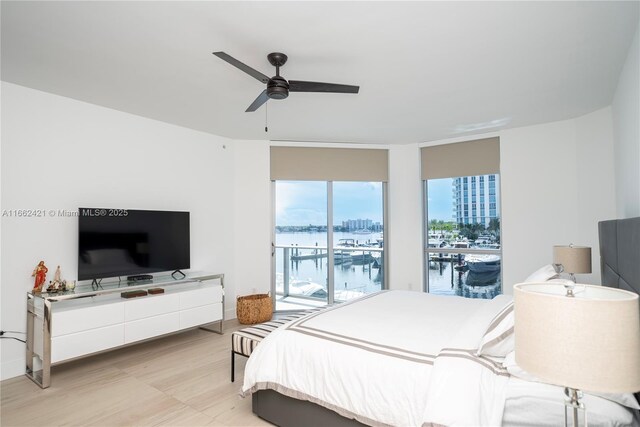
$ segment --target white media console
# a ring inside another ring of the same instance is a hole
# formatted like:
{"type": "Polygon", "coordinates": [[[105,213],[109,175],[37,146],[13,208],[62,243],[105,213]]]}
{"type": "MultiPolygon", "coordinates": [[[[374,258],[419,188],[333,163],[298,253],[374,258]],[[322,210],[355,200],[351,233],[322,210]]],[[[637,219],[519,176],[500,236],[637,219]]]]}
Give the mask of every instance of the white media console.
{"type": "Polygon", "coordinates": [[[81,357],[176,332],[217,322],[218,330],[206,329],[221,334],[224,311],[224,274],[210,275],[190,275],[180,280],[169,277],[157,277],[142,284],[129,285],[125,282],[113,282],[94,286],[88,285],[78,286],[75,290],[58,293],[27,293],[27,322],[26,375],[44,389],[51,385],[51,366],[81,357]],[[162,288],[164,293],[126,299],[121,297],[122,292],[151,289],[162,288]]]}

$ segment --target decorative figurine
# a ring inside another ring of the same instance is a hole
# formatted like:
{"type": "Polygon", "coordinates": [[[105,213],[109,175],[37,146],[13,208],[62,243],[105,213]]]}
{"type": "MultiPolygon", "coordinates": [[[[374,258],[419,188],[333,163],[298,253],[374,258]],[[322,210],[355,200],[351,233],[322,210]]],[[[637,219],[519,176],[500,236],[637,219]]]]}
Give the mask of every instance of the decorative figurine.
{"type": "Polygon", "coordinates": [[[54,275],[54,280],[49,282],[50,283],[47,289],[48,292],[54,292],[63,291],[67,290],[65,288],[66,282],[61,279],[61,275],[60,266],[57,266],[57,268],[54,275]]]}
{"type": "Polygon", "coordinates": [[[76,285],[76,281],[75,280],[71,280],[66,283],[66,289],[72,291],[74,290],[76,285]]]}
{"type": "Polygon", "coordinates": [[[32,292],[36,293],[41,291],[46,279],[46,275],[49,269],[45,266],[44,261],[40,261],[33,271],[31,277],[35,277],[35,281],[34,286],[32,292]]]}

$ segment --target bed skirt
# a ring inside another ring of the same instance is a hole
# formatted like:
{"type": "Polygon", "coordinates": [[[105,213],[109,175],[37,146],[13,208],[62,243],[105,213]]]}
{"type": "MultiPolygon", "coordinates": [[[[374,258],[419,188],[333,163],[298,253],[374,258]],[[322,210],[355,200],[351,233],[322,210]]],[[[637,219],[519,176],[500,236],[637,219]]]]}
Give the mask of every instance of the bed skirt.
{"type": "Polygon", "coordinates": [[[252,409],[255,414],[261,418],[280,427],[298,427],[303,424],[306,427],[324,427],[328,426],[337,427],[348,427],[363,426],[365,425],[353,419],[345,418],[333,411],[308,401],[304,401],[286,396],[276,392],[277,391],[266,389],[257,391],[252,394],[252,409]]]}

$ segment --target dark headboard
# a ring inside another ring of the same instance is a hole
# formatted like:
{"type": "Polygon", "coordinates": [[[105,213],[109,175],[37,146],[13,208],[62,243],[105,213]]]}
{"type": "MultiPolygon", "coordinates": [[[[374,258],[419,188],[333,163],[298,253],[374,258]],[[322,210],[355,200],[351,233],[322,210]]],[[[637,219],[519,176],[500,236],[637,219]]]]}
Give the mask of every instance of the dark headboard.
{"type": "Polygon", "coordinates": [[[626,219],[602,221],[598,223],[599,233],[601,264],[602,285],[622,289],[640,294],[640,217],[626,219]]]}

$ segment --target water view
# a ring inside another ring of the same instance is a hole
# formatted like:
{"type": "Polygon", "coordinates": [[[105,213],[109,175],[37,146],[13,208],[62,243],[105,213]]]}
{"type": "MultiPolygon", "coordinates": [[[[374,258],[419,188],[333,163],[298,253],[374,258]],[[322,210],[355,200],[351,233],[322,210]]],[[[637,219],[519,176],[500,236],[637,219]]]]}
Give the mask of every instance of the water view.
{"type": "MultiPolygon", "coordinates": [[[[390,287],[402,287],[384,284],[384,242],[383,231],[384,194],[382,182],[275,181],[276,205],[275,244],[274,248],[276,309],[283,310],[328,304],[329,290],[333,290],[335,301],[345,301],[390,287]],[[328,268],[329,250],[334,258],[334,270],[329,274],[328,268]],[[333,233],[333,248],[327,249],[327,233],[333,233]]],[[[425,236],[425,273],[428,291],[437,294],[489,299],[501,293],[501,267],[499,201],[499,175],[487,175],[427,180],[425,184],[426,201],[425,236]]]]}
{"type": "MultiPolygon", "coordinates": [[[[428,289],[430,293],[442,295],[455,295],[470,298],[474,298],[491,299],[501,293],[501,277],[499,268],[493,271],[479,272],[474,272],[465,267],[464,260],[461,265],[458,261],[442,261],[430,260],[428,263],[428,289]]],[[[437,258],[440,254],[430,253],[429,258],[437,258]]]]}
{"type": "MultiPolygon", "coordinates": [[[[276,234],[276,294],[284,291],[285,279],[288,277],[289,295],[315,298],[327,301],[328,266],[326,232],[282,232],[276,234]]],[[[334,232],[334,269],[335,299],[341,301],[346,300],[369,293],[381,290],[383,286],[384,268],[382,258],[383,250],[380,246],[382,241],[382,233],[370,233],[334,232]]]]}
{"type": "MultiPolygon", "coordinates": [[[[326,232],[308,232],[306,233],[276,233],[276,292],[282,293],[284,286],[284,277],[287,270],[290,287],[289,295],[294,296],[310,297],[326,303],[328,274],[326,250],[326,232]],[[285,248],[280,246],[287,246],[285,266],[285,248]]],[[[442,295],[455,295],[471,298],[490,299],[501,293],[501,278],[499,265],[488,271],[470,271],[466,260],[473,259],[474,255],[466,254],[448,256],[438,252],[429,252],[426,261],[428,268],[428,289],[430,293],[442,295]]],[[[381,233],[372,233],[367,235],[344,232],[334,232],[334,240],[336,245],[341,241],[352,240],[358,245],[368,245],[347,248],[351,253],[366,254],[362,261],[341,262],[339,254],[344,250],[341,246],[336,246],[335,255],[334,278],[337,301],[345,300],[384,289],[384,266],[379,260],[383,252],[372,252],[378,248],[377,244],[382,238],[381,233]],[[367,257],[369,251],[372,257],[367,257]]]]}

